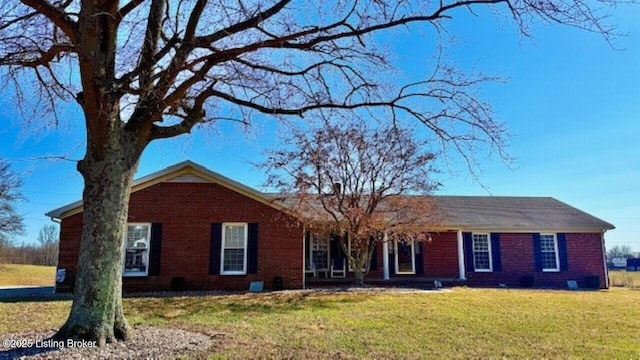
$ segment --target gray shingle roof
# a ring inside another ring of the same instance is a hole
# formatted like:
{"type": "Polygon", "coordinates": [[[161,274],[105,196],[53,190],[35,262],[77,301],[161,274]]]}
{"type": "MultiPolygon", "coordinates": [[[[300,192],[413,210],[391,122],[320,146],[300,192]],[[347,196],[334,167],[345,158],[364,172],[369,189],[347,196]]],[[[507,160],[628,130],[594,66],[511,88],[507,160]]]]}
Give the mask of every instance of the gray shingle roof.
{"type": "MultiPolygon", "coordinates": [[[[551,197],[518,197],[496,196],[413,196],[417,200],[433,201],[439,214],[439,227],[453,229],[514,231],[515,232],[538,232],[542,231],[559,232],[599,232],[616,228],[613,225],[551,197]]],[[[295,195],[266,194],[282,204],[286,207],[296,209],[295,195]]],[[[317,214],[306,214],[308,218],[320,220],[317,214]]],[[[317,209],[323,208],[319,203],[312,208],[317,209]]]]}
{"type": "Polygon", "coordinates": [[[445,215],[444,224],[451,227],[481,230],[486,229],[502,230],[539,231],[544,230],[567,231],[598,231],[614,229],[613,225],[589,214],[551,197],[514,197],[492,196],[433,196],[436,203],[445,215]]]}
{"type": "MultiPolygon", "coordinates": [[[[453,229],[484,230],[540,231],[598,231],[613,229],[613,225],[566,204],[551,197],[515,197],[481,196],[414,196],[418,199],[423,198],[427,201],[434,201],[443,216],[440,222],[442,227],[453,229]]],[[[279,205],[289,209],[296,209],[293,197],[274,194],[263,193],[216,173],[190,161],[185,161],[141,178],[135,181],[133,191],[144,185],[187,168],[191,169],[196,174],[201,174],[211,181],[219,183],[253,198],[274,206],[279,205]]],[[[81,210],[82,201],[78,201],[49,212],[45,215],[55,218],[62,218],[71,211],[81,210]]],[[[318,203],[317,208],[322,208],[318,203]]]]}

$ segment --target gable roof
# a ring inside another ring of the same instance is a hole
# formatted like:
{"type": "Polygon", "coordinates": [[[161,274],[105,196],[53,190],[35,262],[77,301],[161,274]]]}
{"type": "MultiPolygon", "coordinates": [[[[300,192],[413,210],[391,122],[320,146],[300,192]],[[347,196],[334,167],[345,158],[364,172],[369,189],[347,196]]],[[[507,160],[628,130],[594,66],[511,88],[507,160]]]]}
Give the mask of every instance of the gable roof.
{"type": "MultiPolygon", "coordinates": [[[[448,229],[509,231],[520,232],[547,231],[566,232],[599,232],[616,228],[613,225],[551,197],[466,196],[421,196],[409,195],[434,201],[436,206],[442,213],[443,218],[439,227],[448,229]]],[[[204,167],[191,161],[184,161],[135,180],[132,187],[132,193],[163,182],[178,181],[203,181],[215,183],[269,206],[291,214],[292,203],[290,196],[263,193],[204,167]]],[[[61,219],[84,211],[81,200],[47,212],[46,216],[57,219],[61,219]]]]}
{"type": "MultiPolygon", "coordinates": [[[[144,189],[162,182],[170,182],[179,178],[185,179],[185,182],[192,182],[199,178],[203,181],[215,183],[246,196],[257,201],[280,210],[289,211],[281,205],[274,202],[264,194],[250,187],[208,169],[203,166],[191,161],[184,161],[137,179],[133,183],[131,193],[144,189]]],[[[79,213],[83,211],[83,201],[80,200],[45,213],[46,216],[56,219],[61,219],[79,213]]]]}

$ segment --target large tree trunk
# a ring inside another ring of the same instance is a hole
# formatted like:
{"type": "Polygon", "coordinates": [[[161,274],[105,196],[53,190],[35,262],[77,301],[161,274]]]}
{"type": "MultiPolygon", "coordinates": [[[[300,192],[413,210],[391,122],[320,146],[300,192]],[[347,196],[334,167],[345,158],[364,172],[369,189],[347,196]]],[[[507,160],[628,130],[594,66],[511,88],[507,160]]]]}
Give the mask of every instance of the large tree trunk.
{"type": "Polygon", "coordinates": [[[128,214],[128,206],[133,177],[136,170],[141,151],[135,138],[121,127],[116,127],[105,135],[99,149],[92,147],[96,143],[89,140],[86,157],[78,164],[78,171],[83,175],[85,182],[83,197],[84,204],[82,237],[75,284],[73,303],[68,320],[58,332],[55,338],[70,338],[96,341],[100,345],[120,339],[125,340],[130,334],[130,328],[123,314],[122,303],[122,293],[123,245],[128,214]]]}

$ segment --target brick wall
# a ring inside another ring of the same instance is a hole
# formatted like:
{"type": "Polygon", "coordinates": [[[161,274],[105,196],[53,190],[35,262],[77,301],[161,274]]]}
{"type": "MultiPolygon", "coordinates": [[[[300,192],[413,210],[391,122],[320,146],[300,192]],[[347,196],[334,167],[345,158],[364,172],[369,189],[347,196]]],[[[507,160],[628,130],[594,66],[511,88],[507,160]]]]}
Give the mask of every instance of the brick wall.
{"type": "Polygon", "coordinates": [[[532,234],[501,233],[500,240],[502,271],[487,273],[467,271],[468,284],[474,286],[497,286],[501,283],[511,287],[518,286],[520,278],[525,275],[533,275],[536,287],[548,287],[567,288],[567,280],[576,280],[581,288],[585,286],[584,277],[590,275],[600,276],[600,287],[605,287],[605,274],[603,266],[603,258],[600,233],[566,233],[568,271],[552,272],[536,272],[532,238],[532,234]]]}
{"type": "MultiPolygon", "coordinates": [[[[302,288],[302,278],[303,228],[296,221],[275,209],[216,184],[206,183],[161,183],[131,194],[128,222],[163,223],[160,276],[134,277],[123,277],[124,290],[128,292],[169,290],[172,277],[184,277],[188,288],[196,290],[247,290],[251,281],[265,281],[265,288],[270,288],[274,277],[282,277],[285,288],[302,288]],[[258,273],[247,275],[208,275],[211,223],[242,222],[259,224],[258,255],[258,273]]],[[[74,277],[81,234],[82,213],[62,219],[59,267],[67,269],[69,280],[58,287],[60,291],[68,291],[74,277]]]]}
{"type": "Polygon", "coordinates": [[[432,236],[432,241],[424,243],[424,261],[425,277],[459,278],[457,240],[457,232],[450,231],[446,232],[437,233],[432,236]]]}

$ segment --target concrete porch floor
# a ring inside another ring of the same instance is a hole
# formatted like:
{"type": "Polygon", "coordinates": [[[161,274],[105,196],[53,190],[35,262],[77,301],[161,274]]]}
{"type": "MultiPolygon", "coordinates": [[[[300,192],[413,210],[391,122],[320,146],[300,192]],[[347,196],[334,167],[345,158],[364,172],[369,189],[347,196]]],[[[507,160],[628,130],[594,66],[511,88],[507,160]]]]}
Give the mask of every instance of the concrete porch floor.
{"type": "MultiPolygon", "coordinates": [[[[394,286],[401,287],[413,287],[423,289],[429,289],[434,288],[434,281],[440,281],[444,287],[460,286],[466,284],[466,280],[461,280],[457,278],[429,277],[391,277],[388,281],[380,278],[369,278],[365,277],[365,284],[386,287],[390,287],[394,286]]],[[[306,287],[340,286],[355,284],[355,278],[351,277],[343,278],[320,278],[306,277],[306,287]]]]}

